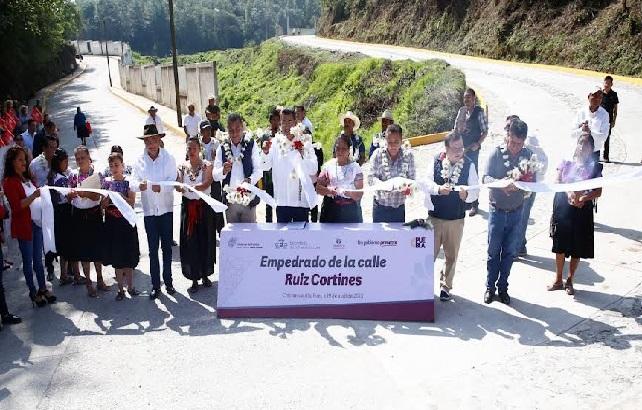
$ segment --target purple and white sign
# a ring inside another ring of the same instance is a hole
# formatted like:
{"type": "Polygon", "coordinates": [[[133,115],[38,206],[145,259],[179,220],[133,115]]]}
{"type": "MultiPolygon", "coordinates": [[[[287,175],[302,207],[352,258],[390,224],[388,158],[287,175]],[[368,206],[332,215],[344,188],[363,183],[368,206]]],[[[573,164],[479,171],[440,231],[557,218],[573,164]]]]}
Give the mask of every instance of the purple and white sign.
{"type": "Polygon", "coordinates": [[[222,231],[220,249],[220,267],[217,314],[222,318],[242,317],[331,318],[416,321],[434,321],[434,292],[433,231],[423,229],[412,230],[399,224],[349,224],[236,224],[229,225],[222,231]]]}

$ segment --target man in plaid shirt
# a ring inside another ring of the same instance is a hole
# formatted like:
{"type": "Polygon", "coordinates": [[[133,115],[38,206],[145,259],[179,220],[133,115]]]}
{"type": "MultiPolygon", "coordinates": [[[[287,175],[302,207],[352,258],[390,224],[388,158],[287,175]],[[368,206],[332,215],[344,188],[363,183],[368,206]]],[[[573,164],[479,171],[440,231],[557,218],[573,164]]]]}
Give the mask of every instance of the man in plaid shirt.
{"type": "MultiPolygon", "coordinates": [[[[415,165],[412,150],[402,148],[402,128],[396,124],[391,124],[386,131],[386,147],[381,147],[375,150],[371,158],[371,172],[367,179],[371,185],[396,177],[400,177],[415,180],[415,165]]],[[[409,191],[376,191],[373,203],[373,223],[381,222],[400,223],[405,223],[405,200],[409,191]]]]}
{"type": "MultiPolygon", "coordinates": [[[[486,115],[483,109],[477,103],[475,90],[468,88],[464,93],[463,98],[464,106],[461,107],[456,117],[454,129],[461,134],[464,142],[465,154],[473,163],[476,169],[479,169],[478,163],[481,146],[488,133],[488,127],[486,115]]],[[[477,214],[478,210],[478,200],[472,203],[469,216],[473,216],[477,214]]]]}

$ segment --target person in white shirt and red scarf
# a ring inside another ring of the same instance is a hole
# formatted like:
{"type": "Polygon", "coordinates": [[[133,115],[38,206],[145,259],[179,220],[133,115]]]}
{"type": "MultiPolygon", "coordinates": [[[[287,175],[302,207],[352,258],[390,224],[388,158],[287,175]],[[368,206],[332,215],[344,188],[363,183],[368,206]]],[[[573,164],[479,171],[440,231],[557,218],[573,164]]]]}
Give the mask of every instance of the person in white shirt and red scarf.
{"type": "Polygon", "coordinates": [[[222,182],[224,202],[227,204],[226,217],[228,223],[256,223],[256,206],[259,202],[259,198],[239,186],[245,182],[255,186],[262,175],[262,171],[258,147],[254,140],[244,134],[242,117],[238,113],[233,113],[228,116],[227,123],[228,137],[217,149],[214,164],[214,180],[222,182]]]}
{"type": "Polygon", "coordinates": [[[310,176],[317,173],[317,160],[311,140],[306,142],[302,141],[300,137],[293,135],[291,129],[296,125],[295,114],[293,110],[286,108],[281,111],[281,133],[276,135],[269,143],[263,146],[263,152],[261,156],[264,170],[272,170],[275,199],[277,204],[276,212],[278,223],[301,222],[308,222],[309,211],[315,204],[317,196],[310,176]]]}
{"type": "Polygon", "coordinates": [[[177,175],[176,161],[170,153],[161,147],[161,139],[165,134],[158,131],[156,125],[150,124],[144,126],[144,135],[137,138],[144,139],[145,147],[143,155],[138,158],[133,168],[133,180],[140,182],[131,186],[133,190],[140,191],[143,208],[145,229],[147,234],[152,284],[150,299],[155,299],[159,297],[161,292],[160,269],[158,254],[159,243],[162,250],[163,258],[163,279],[167,292],[171,295],[175,293],[171,271],[173,232],[173,187],[147,183],[150,182],[176,181],[177,175]]]}

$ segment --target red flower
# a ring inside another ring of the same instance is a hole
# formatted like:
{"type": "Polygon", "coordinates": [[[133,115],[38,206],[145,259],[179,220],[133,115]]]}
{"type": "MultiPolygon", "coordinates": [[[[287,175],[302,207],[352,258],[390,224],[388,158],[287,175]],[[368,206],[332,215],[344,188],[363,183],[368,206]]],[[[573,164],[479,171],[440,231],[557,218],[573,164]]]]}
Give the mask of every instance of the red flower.
{"type": "Polygon", "coordinates": [[[241,187],[237,187],[236,190],[239,194],[244,195],[248,194],[250,191],[241,187]]]}
{"type": "Polygon", "coordinates": [[[529,172],[529,173],[522,174],[520,178],[519,177],[519,181],[526,182],[534,182],[535,178],[533,177],[535,177],[534,173],[529,172]]]}
{"type": "Polygon", "coordinates": [[[296,150],[302,150],[304,146],[303,142],[297,140],[293,142],[293,145],[296,150]]]}

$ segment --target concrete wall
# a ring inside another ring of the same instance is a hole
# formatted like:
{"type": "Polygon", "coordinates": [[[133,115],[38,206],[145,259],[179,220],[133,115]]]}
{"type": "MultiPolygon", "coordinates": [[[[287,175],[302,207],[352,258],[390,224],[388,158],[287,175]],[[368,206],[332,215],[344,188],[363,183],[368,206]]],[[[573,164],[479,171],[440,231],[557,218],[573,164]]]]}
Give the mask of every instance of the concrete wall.
{"type": "Polygon", "coordinates": [[[132,64],[132,52],[128,43],[117,41],[106,41],[108,42],[92,40],[75,40],[70,43],[75,47],[77,54],[86,55],[106,55],[108,51],[110,56],[120,57],[124,64],[128,65],[132,64]]]}
{"type": "MultiPolygon", "coordinates": [[[[122,86],[126,91],[149,98],[158,104],[176,109],[175,92],[173,69],[171,64],[138,66],[119,64],[119,70],[122,86]]],[[[206,107],[208,96],[214,94],[218,99],[218,82],[215,62],[178,66],[179,82],[179,91],[181,110],[184,115],[187,111],[187,106],[190,102],[195,104],[196,111],[203,114],[206,107]]]]}

